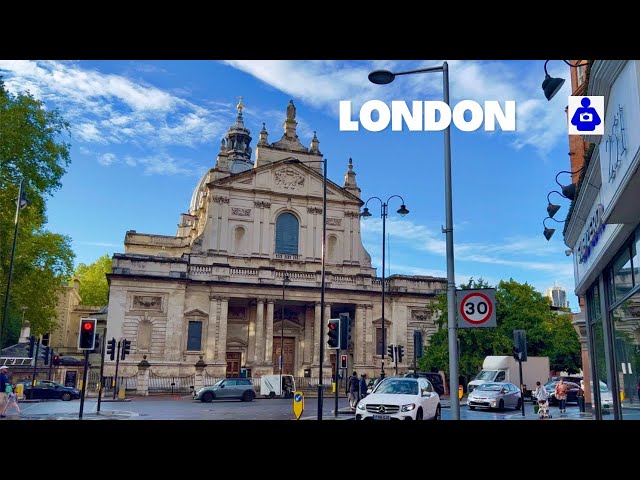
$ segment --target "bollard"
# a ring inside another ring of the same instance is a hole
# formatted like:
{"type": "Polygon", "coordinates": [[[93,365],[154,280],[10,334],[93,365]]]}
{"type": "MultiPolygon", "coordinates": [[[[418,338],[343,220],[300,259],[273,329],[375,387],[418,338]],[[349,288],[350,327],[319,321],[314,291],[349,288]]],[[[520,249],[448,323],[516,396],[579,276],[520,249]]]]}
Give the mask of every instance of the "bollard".
{"type": "Polygon", "coordinates": [[[118,398],[121,399],[125,399],[125,388],[124,386],[120,386],[118,393],[118,398]]]}
{"type": "Polygon", "coordinates": [[[16,384],[16,395],[18,399],[22,399],[24,394],[24,384],[20,383],[16,384]]]}
{"type": "Polygon", "coordinates": [[[461,385],[459,385],[458,389],[458,393],[459,399],[462,399],[463,395],[463,386],[461,385]]]}

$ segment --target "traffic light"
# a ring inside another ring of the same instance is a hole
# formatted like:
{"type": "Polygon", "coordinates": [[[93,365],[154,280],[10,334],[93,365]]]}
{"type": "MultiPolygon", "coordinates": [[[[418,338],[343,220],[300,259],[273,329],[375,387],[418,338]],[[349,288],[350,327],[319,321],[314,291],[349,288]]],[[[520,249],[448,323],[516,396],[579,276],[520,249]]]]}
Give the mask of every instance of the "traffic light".
{"type": "Polygon", "coordinates": [[[340,345],[341,349],[347,349],[351,347],[352,337],[352,330],[351,321],[350,317],[348,313],[342,313],[339,315],[340,321],[340,345]]]}
{"type": "Polygon", "coordinates": [[[44,358],[44,365],[48,365],[49,363],[50,347],[46,346],[43,348],[44,358]]]}
{"type": "Polygon", "coordinates": [[[33,358],[34,354],[34,350],[35,346],[36,338],[35,336],[30,336],[29,339],[29,352],[28,356],[29,358],[33,358]]]}
{"type": "Polygon", "coordinates": [[[341,355],[341,361],[340,368],[346,369],[347,367],[347,355],[341,355]]]}
{"type": "Polygon", "coordinates": [[[83,318],[80,322],[80,329],[78,339],[78,349],[83,350],[93,350],[95,346],[96,326],[97,319],[92,318],[83,318]]]}
{"type": "Polygon", "coordinates": [[[96,333],[95,338],[95,342],[93,351],[90,353],[100,353],[101,349],[101,339],[100,334],[96,333]]]}
{"type": "Polygon", "coordinates": [[[387,349],[387,353],[390,359],[390,361],[394,361],[394,345],[390,344],[387,349]]]}
{"type": "Polygon", "coordinates": [[[401,363],[403,358],[404,351],[404,347],[403,345],[399,345],[395,348],[397,348],[397,359],[398,363],[401,363]]]}
{"type": "Polygon", "coordinates": [[[52,365],[56,366],[60,364],[60,357],[57,355],[53,355],[52,358],[52,365]]]}
{"type": "Polygon", "coordinates": [[[130,349],[131,341],[126,339],[125,338],[122,342],[121,360],[125,360],[126,355],[130,354],[130,349]]]}
{"type": "Polygon", "coordinates": [[[513,356],[518,361],[527,361],[527,353],[526,330],[513,330],[514,341],[513,356]]]}
{"type": "Polygon", "coordinates": [[[327,342],[328,344],[328,348],[333,349],[340,349],[340,319],[329,319],[327,326],[328,329],[327,334],[328,338],[327,342]]]}
{"type": "Polygon", "coordinates": [[[115,358],[116,341],[114,337],[111,340],[107,342],[107,348],[106,352],[109,357],[110,360],[114,360],[115,358]]]}

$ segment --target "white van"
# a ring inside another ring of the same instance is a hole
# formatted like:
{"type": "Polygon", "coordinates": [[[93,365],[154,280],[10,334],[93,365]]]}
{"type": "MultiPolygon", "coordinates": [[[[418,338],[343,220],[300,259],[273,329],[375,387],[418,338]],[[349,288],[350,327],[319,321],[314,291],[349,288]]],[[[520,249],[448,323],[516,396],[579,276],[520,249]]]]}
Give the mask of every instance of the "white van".
{"type": "Polygon", "coordinates": [[[265,398],[273,398],[277,396],[285,398],[292,398],[295,390],[295,381],[293,375],[263,375],[260,380],[260,394],[265,398]],[[282,377],[282,389],[280,385],[280,379],[282,377]]]}

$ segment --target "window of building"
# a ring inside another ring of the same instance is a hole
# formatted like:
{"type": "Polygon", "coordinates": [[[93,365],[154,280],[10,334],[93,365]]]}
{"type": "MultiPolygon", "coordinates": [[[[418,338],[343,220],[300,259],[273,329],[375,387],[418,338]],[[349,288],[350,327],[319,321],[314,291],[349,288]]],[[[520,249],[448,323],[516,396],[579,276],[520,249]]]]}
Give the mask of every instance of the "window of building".
{"type": "Polygon", "coordinates": [[[640,345],[638,341],[640,320],[640,292],[636,292],[613,310],[614,337],[615,361],[617,376],[618,388],[621,392],[620,399],[622,410],[622,418],[633,418],[640,395],[638,374],[640,366],[640,345]]]}
{"type": "Polygon", "coordinates": [[[276,221],[276,243],[275,252],[281,254],[298,255],[298,247],[299,225],[298,219],[292,213],[285,212],[278,217],[276,221]]]}
{"type": "Polygon", "coordinates": [[[152,333],[152,323],[148,321],[144,320],[138,324],[137,345],[136,343],[137,350],[148,350],[150,349],[152,333]]]}
{"type": "MultiPolygon", "coordinates": [[[[382,337],[382,328],[377,326],[376,331],[376,355],[380,355],[381,356],[383,352],[382,337]]],[[[388,328],[385,328],[385,351],[388,346],[389,344],[388,328]]],[[[386,356],[386,351],[385,354],[386,356]]]]}
{"type": "Polygon", "coordinates": [[[576,67],[577,77],[577,85],[578,87],[582,85],[586,80],[586,65],[583,65],[587,62],[580,60],[582,61],[578,61],[578,66],[576,67]]]}
{"type": "Polygon", "coordinates": [[[613,281],[612,290],[612,302],[615,302],[619,300],[633,288],[633,279],[631,257],[631,249],[628,243],[616,256],[612,266],[611,277],[613,281]]]}
{"type": "Polygon", "coordinates": [[[587,299],[588,313],[590,322],[594,322],[598,320],[601,316],[600,302],[599,287],[597,281],[592,288],[587,291],[587,299]]]}
{"type": "Polygon", "coordinates": [[[187,351],[201,351],[202,341],[202,321],[189,321],[188,325],[187,344],[187,351]]]}

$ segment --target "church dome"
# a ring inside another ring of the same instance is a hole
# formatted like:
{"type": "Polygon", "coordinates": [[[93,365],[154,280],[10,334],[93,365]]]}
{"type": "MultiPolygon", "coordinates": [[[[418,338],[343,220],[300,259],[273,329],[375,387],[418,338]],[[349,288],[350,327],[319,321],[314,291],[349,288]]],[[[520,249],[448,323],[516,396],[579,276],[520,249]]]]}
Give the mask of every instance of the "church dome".
{"type": "Polygon", "coordinates": [[[191,199],[188,213],[191,215],[195,215],[196,212],[199,207],[202,198],[204,194],[204,190],[203,189],[206,183],[208,175],[208,172],[203,175],[203,176],[194,190],[191,199]]]}

